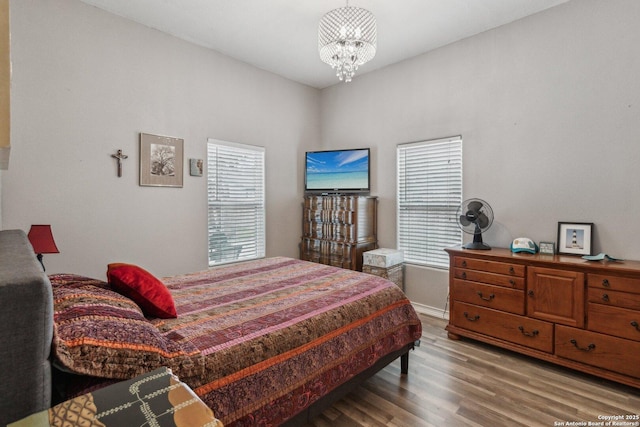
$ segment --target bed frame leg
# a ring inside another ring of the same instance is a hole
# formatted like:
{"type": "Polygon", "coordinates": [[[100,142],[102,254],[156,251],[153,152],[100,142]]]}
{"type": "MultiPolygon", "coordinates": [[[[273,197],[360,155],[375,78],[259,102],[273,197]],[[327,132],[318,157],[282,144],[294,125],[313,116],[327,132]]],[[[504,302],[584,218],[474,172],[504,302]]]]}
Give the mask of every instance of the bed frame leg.
{"type": "Polygon", "coordinates": [[[404,375],[408,374],[409,358],[409,352],[405,352],[407,353],[401,355],[401,374],[405,374],[404,375]]]}

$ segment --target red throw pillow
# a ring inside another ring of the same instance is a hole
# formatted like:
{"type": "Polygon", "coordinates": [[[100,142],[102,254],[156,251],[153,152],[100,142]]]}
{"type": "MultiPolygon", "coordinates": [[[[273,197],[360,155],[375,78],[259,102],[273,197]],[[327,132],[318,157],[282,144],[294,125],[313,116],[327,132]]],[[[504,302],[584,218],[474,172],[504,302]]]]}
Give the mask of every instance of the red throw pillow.
{"type": "Polygon", "coordinates": [[[162,318],[173,318],[177,317],[174,301],[169,291],[164,284],[150,273],[143,269],[135,265],[120,263],[113,263],[108,265],[107,277],[109,283],[115,291],[129,298],[138,304],[146,316],[162,318]]]}

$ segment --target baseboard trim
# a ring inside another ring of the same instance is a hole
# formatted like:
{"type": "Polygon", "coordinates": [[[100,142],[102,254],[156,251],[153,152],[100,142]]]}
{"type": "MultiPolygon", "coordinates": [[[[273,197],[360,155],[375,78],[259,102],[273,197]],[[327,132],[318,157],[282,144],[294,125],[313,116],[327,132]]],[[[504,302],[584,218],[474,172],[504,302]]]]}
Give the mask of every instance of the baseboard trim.
{"type": "Polygon", "coordinates": [[[434,317],[436,317],[448,320],[449,318],[449,312],[442,309],[425,305],[418,303],[412,302],[412,305],[418,313],[434,317]]]}

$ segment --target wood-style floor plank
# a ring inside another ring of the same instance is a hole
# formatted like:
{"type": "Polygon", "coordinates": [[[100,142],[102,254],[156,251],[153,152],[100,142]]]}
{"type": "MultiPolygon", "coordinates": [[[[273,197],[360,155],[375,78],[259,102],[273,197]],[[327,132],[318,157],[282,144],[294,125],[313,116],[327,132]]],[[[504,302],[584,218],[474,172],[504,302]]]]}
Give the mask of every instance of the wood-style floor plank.
{"type": "Polygon", "coordinates": [[[400,375],[400,361],[395,361],[304,427],[423,427],[460,426],[491,427],[495,426],[558,427],[561,423],[598,422],[601,415],[640,415],[640,390],[601,379],[471,340],[449,340],[445,331],[446,321],[421,314],[423,328],[422,345],[410,354],[409,376],[400,375]]]}

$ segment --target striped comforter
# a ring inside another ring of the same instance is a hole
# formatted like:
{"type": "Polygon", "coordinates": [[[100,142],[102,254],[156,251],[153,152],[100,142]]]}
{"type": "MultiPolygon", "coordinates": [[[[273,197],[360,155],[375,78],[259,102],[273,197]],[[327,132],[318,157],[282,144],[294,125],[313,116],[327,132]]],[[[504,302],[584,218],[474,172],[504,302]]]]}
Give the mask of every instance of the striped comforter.
{"type": "Polygon", "coordinates": [[[278,425],[304,409],[384,356],[421,338],[421,323],[409,301],[396,285],[380,277],[283,257],[276,257],[222,267],[200,272],[161,279],[173,294],[178,316],[174,319],[149,319],[165,341],[182,350],[162,353],[179,355],[181,362],[172,365],[172,359],[158,362],[170,366],[174,373],[194,390],[226,426],[278,425]]]}

